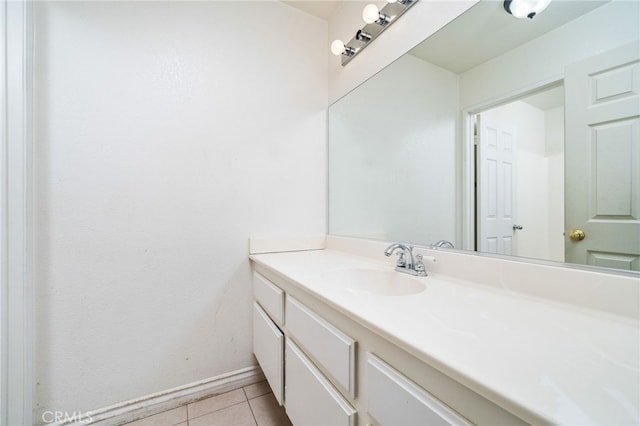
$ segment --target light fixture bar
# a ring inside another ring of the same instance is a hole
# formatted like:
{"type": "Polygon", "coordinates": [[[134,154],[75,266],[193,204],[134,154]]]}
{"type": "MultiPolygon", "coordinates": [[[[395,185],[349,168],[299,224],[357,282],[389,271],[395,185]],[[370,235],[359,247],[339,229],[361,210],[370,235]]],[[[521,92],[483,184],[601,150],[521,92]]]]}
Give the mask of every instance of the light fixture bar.
{"type": "Polygon", "coordinates": [[[401,16],[419,0],[405,0],[403,1],[397,1],[393,3],[389,3],[382,8],[379,12],[382,19],[373,23],[367,24],[357,32],[355,36],[345,45],[353,50],[347,55],[345,54],[341,55],[341,63],[343,67],[370,44],[383,32],[389,27],[401,16]]]}

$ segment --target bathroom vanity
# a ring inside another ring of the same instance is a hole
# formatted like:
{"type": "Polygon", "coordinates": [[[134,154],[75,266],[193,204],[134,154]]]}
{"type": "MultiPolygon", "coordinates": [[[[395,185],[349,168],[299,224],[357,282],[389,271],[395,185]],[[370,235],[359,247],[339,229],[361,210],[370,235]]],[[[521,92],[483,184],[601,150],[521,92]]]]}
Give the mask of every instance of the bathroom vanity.
{"type": "Polygon", "coordinates": [[[436,260],[426,264],[429,277],[414,277],[394,271],[394,260],[383,256],[385,243],[337,237],[329,237],[308,245],[293,244],[288,252],[281,242],[269,247],[269,243],[252,244],[254,300],[254,352],[276,397],[294,424],[342,425],[479,424],[637,424],[639,420],[639,369],[638,284],[635,276],[601,274],[439,250],[416,250],[436,260]],[[581,286],[582,293],[572,291],[573,286],[581,286]]]}

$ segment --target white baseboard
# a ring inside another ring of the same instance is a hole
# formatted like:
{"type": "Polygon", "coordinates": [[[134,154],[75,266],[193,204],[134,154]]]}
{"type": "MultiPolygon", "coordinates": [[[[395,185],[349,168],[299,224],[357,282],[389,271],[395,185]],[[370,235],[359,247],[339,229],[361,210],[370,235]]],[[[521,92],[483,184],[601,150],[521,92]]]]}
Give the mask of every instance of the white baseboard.
{"type": "Polygon", "coordinates": [[[88,425],[95,424],[101,426],[119,425],[159,413],[200,399],[240,388],[264,380],[264,375],[258,366],[252,366],[200,381],[116,404],[88,412],[85,418],[75,422],[56,423],[56,425],[88,425]]]}

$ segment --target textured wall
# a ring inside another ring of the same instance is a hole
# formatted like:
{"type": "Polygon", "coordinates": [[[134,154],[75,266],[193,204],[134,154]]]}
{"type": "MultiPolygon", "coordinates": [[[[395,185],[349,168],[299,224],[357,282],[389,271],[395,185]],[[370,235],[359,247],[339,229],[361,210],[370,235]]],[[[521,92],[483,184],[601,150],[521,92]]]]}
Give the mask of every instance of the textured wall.
{"type": "Polygon", "coordinates": [[[327,23],[276,1],[260,2],[36,2],[35,221],[36,347],[36,420],[44,410],[85,411],[178,386],[252,365],[250,314],[251,289],[248,236],[323,234],[326,230],[326,191],[327,23]]]}

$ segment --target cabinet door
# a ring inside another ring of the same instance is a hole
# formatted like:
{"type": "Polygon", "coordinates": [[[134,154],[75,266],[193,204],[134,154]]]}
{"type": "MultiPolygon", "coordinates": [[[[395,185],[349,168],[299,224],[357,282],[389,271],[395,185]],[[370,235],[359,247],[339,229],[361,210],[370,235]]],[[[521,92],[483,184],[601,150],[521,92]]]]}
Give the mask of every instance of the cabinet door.
{"type": "Polygon", "coordinates": [[[287,339],[285,353],[286,376],[287,380],[285,393],[286,409],[288,415],[294,425],[316,426],[355,426],[356,411],[340,394],[304,354],[292,341],[287,339]]]}
{"type": "Polygon", "coordinates": [[[370,353],[367,353],[368,399],[368,413],[381,425],[405,426],[416,425],[471,425],[468,421],[411,381],[380,359],[370,353]]]}
{"type": "Polygon", "coordinates": [[[284,292],[266,278],[258,273],[254,271],[253,280],[253,286],[254,296],[257,302],[278,326],[282,326],[284,321],[283,306],[284,292]]]}
{"type": "Polygon", "coordinates": [[[293,298],[287,295],[286,302],[287,327],[288,335],[294,339],[317,364],[324,368],[328,375],[332,376],[334,383],[337,383],[353,397],[355,397],[355,362],[356,342],[348,336],[293,298]]]}
{"type": "Polygon", "coordinates": [[[279,404],[283,405],[283,387],[284,381],[283,370],[283,363],[284,335],[257,303],[254,302],[253,311],[253,347],[254,353],[275,396],[279,404]]]}

